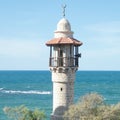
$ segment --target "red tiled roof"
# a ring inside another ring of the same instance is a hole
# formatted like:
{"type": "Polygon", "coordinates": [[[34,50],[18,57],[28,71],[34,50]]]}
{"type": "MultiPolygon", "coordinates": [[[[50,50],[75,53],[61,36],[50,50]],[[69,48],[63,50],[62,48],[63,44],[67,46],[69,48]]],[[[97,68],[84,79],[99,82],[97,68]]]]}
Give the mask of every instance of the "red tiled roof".
{"type": "Polygon", "coordinates": [[[55,38],[51,40],[46,43],[47,46],[56,45],[65,44],[69,44],[79,46],[83,45],[82,44],[82,42],[77,40],[73,38],[67,38],[63,37],[65,38],[61,37],[59,38],[55,38]]]}

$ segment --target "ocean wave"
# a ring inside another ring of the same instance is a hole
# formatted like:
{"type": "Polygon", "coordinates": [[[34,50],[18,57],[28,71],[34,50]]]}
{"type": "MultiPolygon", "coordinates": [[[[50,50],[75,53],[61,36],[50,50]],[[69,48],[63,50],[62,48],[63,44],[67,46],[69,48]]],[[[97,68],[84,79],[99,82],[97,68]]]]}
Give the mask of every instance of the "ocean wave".
{"type": "Polygon", "coordinates": [[[4,89],[2,88],[0,88],[0,91],[4,89]]]}
{"type": "Polygon", "coordinates": [[[44,94],[43,95],[47,94],[51,94],[51,92],[49,91],[39,91],[33,90],[27,91],[13,90],[6,90],[0,89],[0,92],[10,94],[42,94],[40,95],[44,94]]]}

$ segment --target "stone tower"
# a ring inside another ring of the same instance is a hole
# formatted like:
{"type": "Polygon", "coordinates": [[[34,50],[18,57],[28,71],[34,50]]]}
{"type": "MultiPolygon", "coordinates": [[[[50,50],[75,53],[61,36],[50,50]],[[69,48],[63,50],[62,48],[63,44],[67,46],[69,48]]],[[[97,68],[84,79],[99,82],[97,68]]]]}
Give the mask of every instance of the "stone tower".
{"type": "Polygon", "coordinates": [[[65,110],[67,110],[68,106],[72,104],[73,103],[74,93],[74,87],[75,73],[77,70],[79,65],[79,61],[78,59],[80,56],[79,52],[78,54],[78,49],[82,44],[83,43],[79,41],[74,38],[73,37],[73,31],[71,31],[71,26],[68,20],[64,18],[63,18],[58,22],[57,26],[57,30],[54,33],[54,38],[47,42],[46,45],[50,47],[50,51],[49,66],[52,73],[53,91],[53,111],[51,115],[51,120],[61,120],[65,110]]]}

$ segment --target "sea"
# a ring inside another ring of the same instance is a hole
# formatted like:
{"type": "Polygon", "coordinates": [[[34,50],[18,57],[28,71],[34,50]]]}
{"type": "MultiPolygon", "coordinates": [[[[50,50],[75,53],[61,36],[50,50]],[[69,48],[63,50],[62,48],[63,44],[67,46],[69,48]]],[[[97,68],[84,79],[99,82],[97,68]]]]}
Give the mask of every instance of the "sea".
{"type": "MultiPolygon", "coordinates": [[[[37,108],[44,111],[45,112],[47,116],[47,120],[51,119],[50,118],[50,114],[52,113],[52,98],[53,94],[52,93],[52,89],[51,72],[49,71],[0,71],[0,120],[9,120],[7,116],[4,114],[3,109],[5,107],[14,107],[22,105],[24,105],[33,111],[36,107],[37,108]]],[[[115,104],[119,102],[120,102],[120,71],[79,71],[77,72],[76,73],[76,78],[74,86],[74,102],[77,102],[81,96],[82,96],[89,93],[96,92],[104,97],[105,102],[108,104],[115,104]]]]}

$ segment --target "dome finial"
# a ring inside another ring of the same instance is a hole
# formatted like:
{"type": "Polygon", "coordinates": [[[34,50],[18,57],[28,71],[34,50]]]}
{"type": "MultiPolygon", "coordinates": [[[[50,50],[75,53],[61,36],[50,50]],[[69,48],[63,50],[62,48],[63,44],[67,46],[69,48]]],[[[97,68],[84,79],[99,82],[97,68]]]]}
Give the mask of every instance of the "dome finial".
{"type": "Polygon", "coordinates": [[[65,17],[65,12],[66,4],[64,4],[63,6],[62,4],[63,12],[63,17],[65,17]]]}

